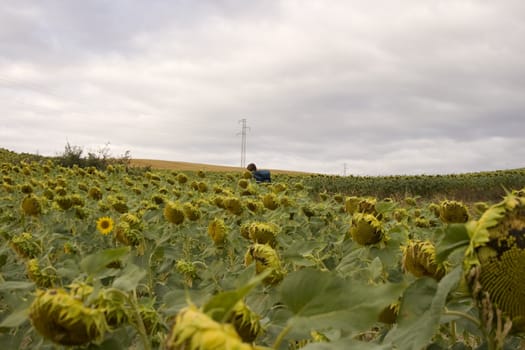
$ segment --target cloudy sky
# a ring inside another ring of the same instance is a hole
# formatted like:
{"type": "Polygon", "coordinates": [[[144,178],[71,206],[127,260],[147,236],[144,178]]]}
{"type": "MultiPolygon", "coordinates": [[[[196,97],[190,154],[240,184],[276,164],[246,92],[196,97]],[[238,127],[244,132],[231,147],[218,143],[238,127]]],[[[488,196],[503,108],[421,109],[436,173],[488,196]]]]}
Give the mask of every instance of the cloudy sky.
{"type": "Polygon", "coordinates": [[[85,151],[96,151],[108,143],[112,155],[121,155],[129,149],[132,157],[240,166],[243,117],[248,124],[246,162],[254,162],[261,168],[298,170],[330,174],[378,175],[395,174],[443,174],[525,167],[525,2],[521,0],[177,0],[32,0],[3,1],[0,6],[0,147],[19,152],[58,155],[68,143],[83,147],[85,151]]]}

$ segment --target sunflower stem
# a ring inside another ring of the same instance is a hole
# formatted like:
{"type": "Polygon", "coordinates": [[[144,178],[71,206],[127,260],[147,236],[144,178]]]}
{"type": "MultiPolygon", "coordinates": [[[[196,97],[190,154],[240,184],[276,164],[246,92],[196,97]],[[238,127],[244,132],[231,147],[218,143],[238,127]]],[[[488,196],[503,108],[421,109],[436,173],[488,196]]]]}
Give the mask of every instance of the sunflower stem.
{"type": "Polygon", "coordinates": [[[474,323],[478,328],[481,327],[481,323],[478,319],[471,315],[460,311],[450,310],[446,309],[444,312],[444,315],[453,316],[458,316],[466,319],[474,323]]]}
{"type": "Polygon", "coordinates": [[[272,347],[272,348],[276,350],[279,349],[280,345],[284,339],[284,337],[288,334],[292,327],[290,326],[292,325],[288,325],[281,331],[274,343],[272,347]]]}

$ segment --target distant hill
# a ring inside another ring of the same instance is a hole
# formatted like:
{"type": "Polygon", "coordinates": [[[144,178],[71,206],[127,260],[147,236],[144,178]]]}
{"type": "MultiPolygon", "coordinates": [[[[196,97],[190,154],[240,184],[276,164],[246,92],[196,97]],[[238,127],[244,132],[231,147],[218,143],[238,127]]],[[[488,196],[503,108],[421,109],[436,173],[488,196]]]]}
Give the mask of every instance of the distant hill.
{"type": "MultiPolygon", "coordinates": [[[[168,169],[178,171],[200,171],[198,170],[216,172],[240,172],[246,170],[240,167],[228,166],[214,165],[199,163],[195,163],[175,161],[144,159],[130,159],[130,166],[143,167],[150,167],[154,169],[168,169]]],[[[310,173],[295,171],[274,169],[270,169],[273,173],[288,174],[302,174],[306,175],[310,173]]]]}

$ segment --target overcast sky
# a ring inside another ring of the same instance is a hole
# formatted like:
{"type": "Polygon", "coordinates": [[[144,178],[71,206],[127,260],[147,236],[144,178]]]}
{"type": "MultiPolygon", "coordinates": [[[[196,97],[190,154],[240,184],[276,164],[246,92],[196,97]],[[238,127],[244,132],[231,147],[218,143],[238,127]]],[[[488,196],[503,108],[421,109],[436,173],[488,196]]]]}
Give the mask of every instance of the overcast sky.
{"type": "Polygon", "coordinates": [[[131,157],[241,166],[241,119],[248,121],[246,162],[254,162],[261,168],[298,170],[330,174],[346,175],[443,174],[525,167],[525,0],[250,0],[80,0],[1,0],[0,11],[0,147],[19,152],[56,155],[64,151],[66,143],[83,147],[85,151],[96,151],[108,143],[112,155],[121,155],[129,149],[131,157]]]}

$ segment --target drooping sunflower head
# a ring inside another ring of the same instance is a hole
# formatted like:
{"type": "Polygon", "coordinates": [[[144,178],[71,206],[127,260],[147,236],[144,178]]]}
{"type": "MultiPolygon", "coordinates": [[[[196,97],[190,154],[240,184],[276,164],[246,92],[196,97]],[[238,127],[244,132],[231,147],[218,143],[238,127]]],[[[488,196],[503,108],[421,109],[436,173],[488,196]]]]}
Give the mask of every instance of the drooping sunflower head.
{"type": "Polygon", "coordinates": [[[167,221],[174,224],[178,225],[182,224],[185,218],[184,212],[183,208],[179,203],[171,201],[168,201],[165,205],[163,212],[163,214],[167,221]]]}
{"type": "Polygon", "coordinates": [[[267,193],[262,197],[262,201],[265,208],[272,210],[274,210],[278,208],[279,206],[279,202],[276,195],[273,193],[267,193]]]}
{"type": "Polygon", "coordinates": [[[355,213],[358,209],[359,207],[360,197],[354,196],[350,196],[345,198],[344,207],[345,205],[345,212],[349,214],[351,214],[355,213]]]}
{"type": "Polygon", "coordinates": [[[55,203],[63,210],[67,210],[71,208],[73,206],[73,202],[71,196],[69,195],[59,195],[54,198],[55,203]]]}
{"type": "Polygon", "coordinates": [[[183,204],[183,210],[185,217],[189,219],[190,221],[194,221],[198,220],[201,216],[201,213],[198,207],[188,202],[183,204]]]}
{"type": "Polygon", "coordinates": [[[250,182],[246,179],[242,178],[237,182],[238,187],[243,188],[241,189],[246,189],[248,186],[250,182]]]}
{"type": "Polygon", "coordinates": [[[402,257],[402,267],[404,271],[412,273],[414,276],[418,277],[427,276],[439,280],[446,274],[446,264],[438,264],[436,261],[436,252],[434,244],[430,241],[426,240],[425,241],[419,240],[409,240],[407,244],[402,249],[403,256],[402,257]]]}
{"type": "Polygon", "coordinates": [[[143,237],[141,231],[135,228],[127,222],[123,220],[120,220],[115,227],[114,236],[116,240],[125,245],[130,246],[137,246],[140,244],[143,237]]]}
{"type": "Polygon", "coordinates": [[[260,323],[260,316],[254,312],[241,300],[235,304],[231,314],[228,319],[227,322],[233,325],[235,329],[244,342],[251,343],[264,331],[260,323]]]}
{"type": "Polygon", "coordinates": [[[114,225],[112,218],[106,216],[98,219],[96,225],[97,230],[103,235],[107,235],[112,232],[114,225]]]}
{"type": "Polygon", "coordinates": [[[96,308],[85,306],[83,302],[63,289],[50,289],[46,290],[38,290],[36,297],[30,306],[29,317],[35,329],[44,337],[58,344],[70,346],[81,345],[100,339],[108,329],[104,314],[102,310],[96,308]]]}
{"type": "Polygon", "coordinates": [[[232,196],[228,196],[223,199],[223,204],[225,208],[226,209],[231,213],[235,215],[240,215],[243,211],[243,206],[241,201],[239,198],[232,196]]]}
{"type": "Polygon", "coordinates": [[[248,235],[251,240],[255,243],[268,244],[273,247],[275,247],[277,233],[278,235],[279,227],[272,223],[258,222],[254,222],[249,225],[248,230],[248,235]]]}
{"type": "Polygon", "coordinates": [[[445,223],[464,223],[468,221],[469,217],[468,210],[465,204],[461,202],[457,201],[450,200],[446,200],[441,202],[440,206],[439,215],[440,219],[445,223]]]}
{"type": "Polygon", "coordinates": [[[40,266],[38,259],[31,259],[26,262],[26,271],[28,276],[38,287],[43,288],[50,288],[56,285],[58,278],[54,269],[50,268],[42,269],[40,266]]]}
{"type": "Polygon", "coordinates": [[[479,275],[475,281],[469,281],[472,290],[476,289],[473,282],[478,283],[482,291],[487,293],[493,305],[500,309],[518,325],[521,331],[525,330],[525,297],[519,292],[525,288],[522,277],[525,272],[525,198],[512,193],[506,196],[503,201],[492,206],[483,213],[479,220],[470,222],[466,225],[471,241],[465,257],[466,271],[473,268],[479,269],[479,275]]]}
{"type": "Polygon", "coordinates": [[[376,207],[377,199],[374,197],[368,197],[364,198],[361,198],[358,205],[358,210],[360,213],[375,214],[376,214],[376,207]]]}
{"type": "Polygon", "coordinates": [[[211,238],[213,241],[215,245],[219,245],[219,246],[224,244],[226,238],[227,230],[224,220],[217,218],[215,218],[209,223],[208,228],[208,234],[211,238]]]}
{"type": "Polygon", "coordinates": [[[40,215],[42,211],[42,207],[40,201],[35,195],[29,194],[28,196],[24,197],[21,204],[21,208],[24,214],[27,215],[32,216],[36,216],[40,215]]]}
{"type": "Polygon", "coordinates": [[[34,258],[40,254],[42,250],[40,246],[33,238],[32,233],[24,232],[11,238],[9,243],[10,247],[14,250],[17,255],[22,258],[34,258]]]}
{"type": "Polygon", "coordinates": [[[351,236],[354,241],[361,245],[370,245],[375,244],[379,242],[384,238],[384,234],[381,222],[372,214],[355,213],[352,218],[352,224],[350,228],[349,232],[351,236]]]}
{"type": "Polygon", "coordinates": [[[245,265],[249,265],[253,262],[255,262],[255,269],[257,274],[261,273],[268,270],[271,273],[262,281],[266,284],[273,285],[279,283],[284,278],[285,272],[281,266],[281,262],[277,253],[272,247],[266,244],[261,244],[255,243],[248,249],[244,257],[245,265]]]}
{"type": "Polygon", "coordinates": [[[184,278],[185,283],[189,286],[191,287],[193,283],[193,282],[198,276],[197,269],[195,265],[190,261],[182,259],[179,260],[178,259],[175,266],[178,273],[179,272],[184,278]]]}
{"type": "Polygon", "coordinates": [[[179,173],[176,177],[177,180],[179,184],[183,184],[187,183],[188,179],[188,176],[183,173],[179,173]]]}
{"type": "Polygon", "coordinates": [[[400,302],[396,302],[391,304],[390,304],[381,311],[378,317],[378,321],[387,324],[392,324],[396,323],[399,312],[400,306],[400,302]]]}
{"type": "Polygon", "coordinates": [[[244,343],[231,324],[222,324],[215,321],[207,315],[192,305],[180,311],[177,315],[174,323],[165,342],[165,348],[168,350],[198,350],[211,349],[252,350],[255,348],[250,344],[244,343]]]}

